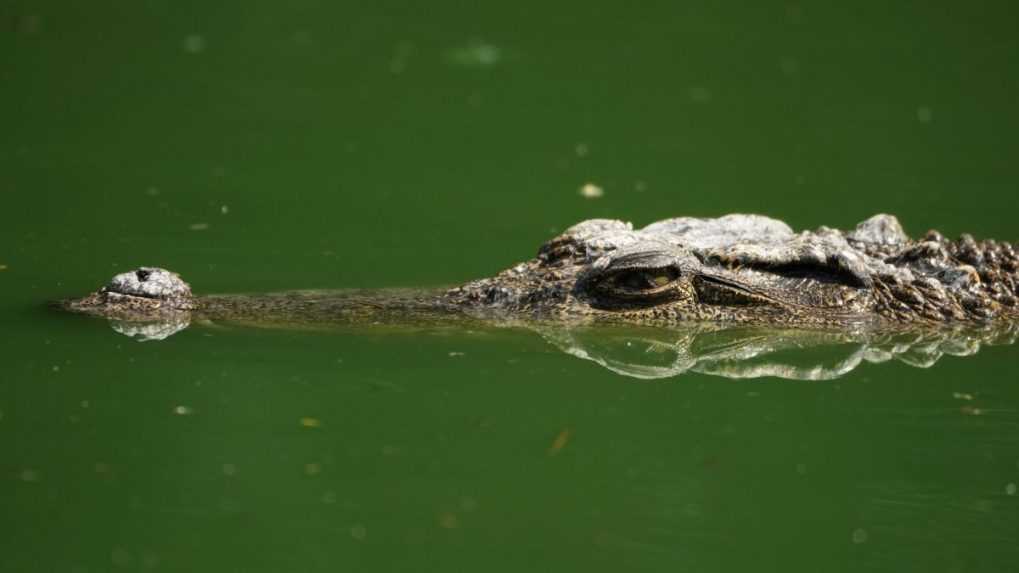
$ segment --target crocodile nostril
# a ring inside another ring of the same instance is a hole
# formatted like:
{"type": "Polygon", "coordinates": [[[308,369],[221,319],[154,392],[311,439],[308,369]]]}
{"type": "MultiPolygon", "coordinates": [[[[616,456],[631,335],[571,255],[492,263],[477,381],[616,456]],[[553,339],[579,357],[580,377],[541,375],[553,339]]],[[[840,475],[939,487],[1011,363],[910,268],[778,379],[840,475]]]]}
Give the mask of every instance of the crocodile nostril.
{"type": "Polygon", "coordinates": [[[140,282],[144,282],[150,277],[151,271],[144,269],[140,269],[135,272],[137,278],[140,282]]]}

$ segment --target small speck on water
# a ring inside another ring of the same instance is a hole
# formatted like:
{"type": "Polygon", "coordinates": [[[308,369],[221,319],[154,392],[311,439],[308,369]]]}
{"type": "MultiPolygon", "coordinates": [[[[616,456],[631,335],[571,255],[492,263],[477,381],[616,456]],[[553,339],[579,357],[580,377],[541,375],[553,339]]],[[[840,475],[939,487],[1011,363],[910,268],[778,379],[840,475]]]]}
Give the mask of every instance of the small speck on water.
{"type": "Polygon", "coordinates": [[[184,405],[179,405],[173,408],[173,413],[176,415],[185,416],[194,414],[194,409],[188,406],[184,405]]]}
{"type": "Polygon", "coordinates": [[[222,472],[225,476],[233,476],[237,473],[237,468],[235,464],[229,463],[224,463],[221,468],[222,472]]]}
{"type": "Polygon", "coordinates": [[[593,183],[585,183],[578,191],[581,196],[587,199],[595,199],[603,197],[605,193],[603,188],[593,183]]]}
{"type": "Polygon", "coordinates": [[[210,225],[207,223],[201,222],[199,223],[194,223],[189,225],[189,229],[195,231],[203,231],[209,229],[210,225]]]}
{"type": "Polygon", "coordinates": [[[984,414],[984,411],[980,408],[972,406],[967,405],[960,408],[960,412],[965,415],[978,416],[984,414]]]}
{"type": "Polygon", "coordinates": [[[38,482],[40,478],[40,475],[38,471],[34,469],[26,468],[21,471],[19,476],[21,480],[25,482],[30,483],[38,482]]]}
{"type": "Polygon", "coordinates": [[[689,89],[689,95],[691,100],[696,103],[705,103],[710,102],[713,96],[711,91],[707,88],[703,86],[694,86],[689,89]]]}
{"type": "Polygon", "coordinates": [[[548,456],[556,456],[568,443],[572,434],[572,430],[569,428],[565,428],[555,437],[552,443],[546,452],[548,456]]]}
{"type": "Polygon", "coordinates": [[[227,215],[229,212],[229,206],[225,205],[220,206],[220,213],[223,215],[227,215]]]}
{"type": "Polygon", "coordinates": [[[449,358],[450,357],[460,357],[465,356],[465,352],[453,351],[452,351],[448,353],[449,358]]]}
{"type": "Polygon", "coordinates": [[[634,191],[641,193],[645,192],[647,189],[647,183],[642,180],[638,180],[634,182],[634,191]]]}
{"type": "Polygon", "coordinates": [[[575,153],[578,158],[582,158],[587,156],[590,151],[588,144],[582,142],[576,144],[575,149],[575,153]]]}
{"type": "Polygon", "coordinates": [[[395,48],[389,66],[390,72],[394,74],[400,74],[407,68],[408,62],[414,51],[414,43],[406,42],[400,42],[395,48]]]}
{"type": "Polygon", "coordinates": [[[792,58],[783,58],[780,62],[779,66],[783,74],[787,76],[792,76],[798,73],[799,69],[799,62],[792,58]]]}
{"type": "Polygon", "coordinates": [[[310,476],[314,476],[320,474],[322,470],[321,464],[315,462],[305,464],[304,469],[304,474],[310,476]]]}
{"type": "Polygon", "coordinates": [[[456,514],[447,511],[439,514],[438,519],[439,526],[445,529],[455,529],[459,527],[459,520],[456,514]]]}
{"type": "Polygon", "coordinates": [[[358,523],[351,526],[349,532],[352,538],[358,541],[363,541],[366,539],[367,533],[366,527],[362,524],[358,523]]]}
{"type": "Polygon", "coordinates": [[[193,34],[188,36],[183,40],[182,45],[185,52],[196,55],[204,52],[207,46],[205,38],[202,36],[197,34],[193,34]]]}
{"type": "Polygon", "coordinates": [[[54,372],[55,373],[60,371],[60,366],[58,365],[53,365],[51,369],[53,373],[54,372]]]}
{"type": "Polygon", "coordinates": [[[307,428],[319,428],[322,424],[320,420],[316,418],[312,417],[302,417],[300,420],[300,426],[307,428]]]}
{"type": "Polygon", "coordinates": [[[42,28],[42,19],[40,15],[36,14],[25,14],[16,18],[15,23],[15,30],[17,33],[29,36],[38,34],[42,28]]]}
{"type": "Polygon", "coordinates": [[[861,544],[867,541],[869,536],[867,531],[861,528],[856,528],[852,533],[852,542],[855,544],[861,544]]]}
{"type": "Polygon", "coordinates": [[[126,549],[122,547],[114,547],[111,552],[111,560],[114,565],[118,567],[128,567],[132,565],[134,559],[131,553],[126,549]]]}
{"type": "Polygon", "coordinates": [[[1015,496],[1019,491],[1019,487],[1015,482],[1011,482],[1005,485],[1005,491],[1006,495],[1011,496],[1015,496]]]}
{"type": "Polygon", "coordinates": [[[0,264],[0,271],[4,271],[9,269],[8,265],[4,264],[0,264]]]}
{"type": "Polygon", "coordinates": [[[933,110],[929,107],[925,106],[921,106],[916,109],[916,118],[919,122],[924,123],[931,123],[933,120],[933,110]]]}
{"type": "Polygon", "coordinates": [[[90,401],[88,400],[82,400],[80,403],[80,407],[84,409],[86,409],[90,407],[90,401]]]}
{"type": "Polygon", "coordinates": [[[467,496],[463,496],[460,501],[460,506],[463,511],[469,513],[478,510],[478,503],[473,497],[467,496]]]}
{"type": "Polygon", "coordinates": [[[959,392],[954,392],[952,397],[956,399],[970,401],[974,399],[974,397],[972,394],[959,392]]]}
{"type": "Polygon", "coordinates": [[[447,63],[459,67],[481,69],[491,68],[500,63],[504,58],[504,53],[501,48],[493,44],[480,40],[474,40],[462,46],[446,51],[445,58],[447,63]]]}

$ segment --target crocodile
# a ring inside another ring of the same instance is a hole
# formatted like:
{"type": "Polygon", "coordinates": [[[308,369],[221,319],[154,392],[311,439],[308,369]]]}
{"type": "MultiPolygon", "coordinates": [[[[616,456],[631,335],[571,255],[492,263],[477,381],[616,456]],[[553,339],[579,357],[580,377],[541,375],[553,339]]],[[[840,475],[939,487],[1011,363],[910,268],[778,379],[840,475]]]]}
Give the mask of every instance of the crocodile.
{"type": "Polygon", "coordinates": [[[749,324],[786,328],[889,329],[907,325],[1004,322],[1019,319],[1019,257],[1015,243],[976,239],[966,233],[954,241],[933,230],[917,239],[910,238],[894,215],[878,214],[845,231],[827,227],[797,232],[781,220],[753,214],[732,214],[715,218],[678,217],[659,221],[638,229],[621,220],[595,219],[580,222],[543,244],[533,258],[489,277],[451,288],[426,291],[303,291],[257,295],[196,295],[176,273],[157,267],[144,267],[114,276],[106,285],[84,297],[55,302],[60,309],[114,319],[125,325],[155,323],[173,331],[193,320],[267,325],[366,324],[423,321],[536,321],[550,323],[612,322],[645,325],[675,325],[684,323],[749,324]]]}

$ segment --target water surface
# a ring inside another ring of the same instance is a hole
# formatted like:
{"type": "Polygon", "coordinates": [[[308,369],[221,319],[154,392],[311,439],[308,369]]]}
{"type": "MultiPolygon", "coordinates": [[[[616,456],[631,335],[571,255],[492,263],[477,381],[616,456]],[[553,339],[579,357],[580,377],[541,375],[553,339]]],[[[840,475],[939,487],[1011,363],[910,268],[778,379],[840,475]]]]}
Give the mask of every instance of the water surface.
{"type": "MultiPolygon", "coordinates": [[[[736,571],[1005,571],[1019,560],[1019,388],[1015,380],[1017,346],[990,346],[970,358],[946,356],[927,369],[895,361],[862,364],[834,381],[802,382],[771,377],[736,380],[692,372],[642,382],[573,355],[530,329],[322,332],[194,327],[161,342],[135,343],[99,321],[50,313],[44,301],[88,292],[115,273],[145,264],[178,270],[201,293],[292,289],[442,286],[490,274],[532,256],[542,242],[580,219],[612,216],[642,225],[670,216],[757,212],[784,219],[796,228],[848,227],[877,212],[895,212],[912,235],[930,229],[1015,240],[1018,123],[1015,14],[1008,2],[941,8],[863,2],[840,8],[808,4],[720,6],[708,3],[600,6],[587,3],[399,6],[391,3],[107,2],[101,6],[26,0],[0,6],[0,174],[5,217],[0,228],[0,313],[4,332],[0,392],[0,568],[6,571],[645,570],[736,571]]],[[[798,360],[836,361],[844,355],[831,348],[798,360]]]]}

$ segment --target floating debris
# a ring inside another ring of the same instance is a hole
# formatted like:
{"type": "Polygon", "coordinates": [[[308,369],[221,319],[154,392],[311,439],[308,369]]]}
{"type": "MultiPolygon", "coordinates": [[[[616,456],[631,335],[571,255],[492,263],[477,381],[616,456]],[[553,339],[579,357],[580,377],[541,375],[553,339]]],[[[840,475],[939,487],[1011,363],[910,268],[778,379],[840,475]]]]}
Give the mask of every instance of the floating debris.
{"type": "Polygon", "coordinates": [[[206,47],[206,39],[202,36],[197,34],[193,34],[186,37],[182,42],[183,48],[187,53],[196,55],[205,51],[206,47]]]}
{"type": "Polygon", "coordinates": [[[0,271],[4,271],[9,269],[8,265],[4,264],[0,264],[0,271]]]}
{"type": "Polygon", "coordinates": [[[126,548],[120,547],[114,547],[111,552],[111,562],[118,567],[128,567],[132,565],[134,561],[134,557],[126,548]]]}
{"type": "Polygon", "coordinates": [[[572,433],[571,429],[567,428],[561,431],[555,438],[547,451],[547,456],[556,456],[568,443],[572,433]]]}
{"type": "Polygon", "coordinates": [[[1019,490],[1019,486],[1013,482],[1009,482],[1005,487],[1005,491],[1006,495],[1011,496],[1015,496],[1019,490]]]}
{"type": "Polygon", "coordinates": [[[447,511],[439,514],[438,519],[439,526],[445,529],[454,529],[459,527],[459,520],[456,514],[447,511]]]}
{"type": "Polygon", "coordinates": [[[229,208],[227,205],[223,205],[220,207],[220,211],[222,215],[225,215],[229,213],[229,208]]]}
{"type": "Polygon", "coordinates": [[[706,103],[712,100],[713,95],[711,91],[707,88],[703,86],[694,86],[689,89],[689,96],[692,101],[698,103],[706,103]]]}
{"type": "Polygon", "coordinates": [[[973,394],[958,392],[953,392],[953,398],[961,400],[972,401],[974,398],[973,394]]]}
{"type": "Polygon", "coordinates": [[[480,40],[472,40],[465,45],[448,50],[445,55],[446,62],[452,65],[465,68],[482,69],[492,68],[502,62],[505,57],[504,50],[493,44],[480,40]]]}
{"type": "Polygon", "coordinates": [[[196,223],[189,225],[189,229],[195,231],[203,231],[209,229],[210,225],[208,223],[200,222],[201,223],[196,223]]]}
{"type": "Polygon", "coordinates": [[[23,14],[16,17],[15,24],[16,32],[23,35],[29,36],[38,34],[42,28],[42,19],[40,15],[36,14],[23,14]]]}
{"type": "Polygon", "coordinates": [[[394,74],[401,74],[407,67],[408,62],[411,56],[414,52],[415,44],[408,42],[400,42],[396,47],[393,55],[390,61],[389,68],[390,72],[394,74]]]}
{"type": "Polygon", "coordinates": [[[581,196],[588,199],[596,199],[604,196],[604,189],[592,183],[585,183],[578,191],[581,196]]]}
{"type": "Polygon", "coordinates": [[[976,407],[967,405],[960,408],[961,413],[965,415],[969,415],[978,416],[983,414],[985,412],[980,408],[976,407]]]}
{"type": "Polygon", "coordinates": [[[450,357],[460,357],[465,356],[465,352],[456,351],[452,351],[448,353],[449,358],[450,357]]]}
{"type": "Polygon", "coordinates": [[[304,473],[309,476],[314,476],[320,474],[322,470],[322,464],[315,462],[305,464],[304,469],[304,473]]]}
{"type": "Polygon", "coordinates": [[[588,144],[581,142],[576,145],[574,150],[577,157],[580,158],[586,157],[590,153],[590,149],[588,144]]]}
{"type": "Polygon", "coordinates": [[[798,73],[799,69],[799,63],[795,58],[782,58],[779,64],[779,66],[783,74],[787,76],[792,76],[798,73]]]}
{"type": "Polygon", "coordinates": [[[858,528],[852,532],[852,542],[855,544],[861,544],[867,541],[869,536],[867,531],[861,528],[858,528]]]}
{"type": "Polygon", "coordinates": [[[316,418],[312,417],[302,417],[300,420],[300,426],[308,428],[319,428],[322,424],[320,420],[316,418]]]}
{"type": "Polygon", "coordinates": [[[460,501],[460,506],[463,511],[469,513],[477,510],[478,506],[478,502],[473,498],[469,496],[463,496],[460,501]]]}
{"type": "Polygon", "coordinates": [[[194,414],[194,409],[188,406],[184,405],[179,405],[173,408],[173,413],[176,415],[185,416],[194,414]]]}

